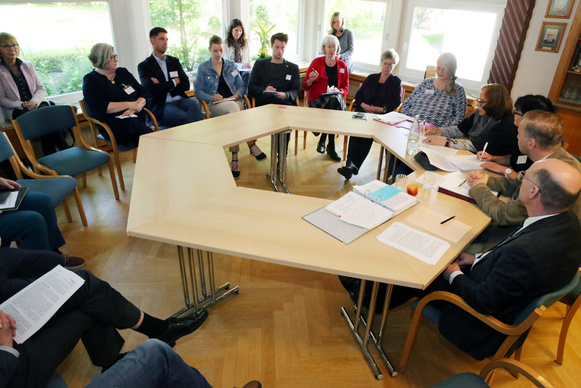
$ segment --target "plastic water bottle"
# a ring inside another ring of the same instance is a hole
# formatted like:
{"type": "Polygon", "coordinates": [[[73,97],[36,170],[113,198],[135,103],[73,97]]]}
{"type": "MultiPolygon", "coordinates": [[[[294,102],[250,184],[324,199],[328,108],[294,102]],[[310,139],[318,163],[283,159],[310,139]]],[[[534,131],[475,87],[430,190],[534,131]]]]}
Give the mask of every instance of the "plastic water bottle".
{"type": "Polygon", "coordinates": [[[418,144],[420,136],[419,121],[418,123],[419,118],[417,114],[410,129],[406,150],[408,155],[413,156],[418,153],[418,144]]]}

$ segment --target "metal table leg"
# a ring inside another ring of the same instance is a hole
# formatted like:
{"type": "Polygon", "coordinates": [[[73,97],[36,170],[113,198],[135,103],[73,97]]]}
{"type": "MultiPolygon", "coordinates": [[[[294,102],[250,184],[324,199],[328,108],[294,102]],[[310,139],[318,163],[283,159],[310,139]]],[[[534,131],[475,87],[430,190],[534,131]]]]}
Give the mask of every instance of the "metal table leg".
{"type": "Polygon", "coordinates": [[[277,177],[278,167],[279,161],[278,163],[278,158],[279,138],[277,133],[271,135],[271,147],[270,170],[268,175],[267,173],[267,177],[270,181],[275,191],[279,192],[277,185],[277,177]]]}
{"type": "Polygon", "coordinates": [[[278,178],[286,193],[290,193],[285,183],[286,175],[287,150],[288,146],[287,138],[290,136],[290,131],[285,131],[278,134],[278,178]]]}
{"type": "Polygon", "coordinates": [[[229,281],[220,286],[216,287],[213,258],[212,252],[204,251],[187,248],[188,263],[186,268],[184,253],[184,247],[177,246],[182,286],[184,294],[185,306],[171,315],[176,316],[184,315],[188,312],[212,305],[239,291],[239,286],[232,287],[229,281]]]}
{"type": "Polygon", "coordinates": [[[393,377],[397,376],[397,372],[392,365],[382,347],[383,336],[387,322],[388,310],[390,300],[393,286],[388,284],[383,310],[379,334],[376,336],[372,329],[373,318],[379,286],[378,282],[373,282],[372,292],[368,314],[366,320],[361,313],[362,312],[363,298],[366,281],[362,279],[357,305],[355,308],[355,320],[353,321],[345,308],[341,307],[341,312],[360,346],[364,356],[376,378],[381,380],[383,376],[368,348],[369,340],[373,343],[387,366],[389,374],[393,377]],[[363,338],[359,333],[359,327],[360,321],[365,330],[363,338]]]}

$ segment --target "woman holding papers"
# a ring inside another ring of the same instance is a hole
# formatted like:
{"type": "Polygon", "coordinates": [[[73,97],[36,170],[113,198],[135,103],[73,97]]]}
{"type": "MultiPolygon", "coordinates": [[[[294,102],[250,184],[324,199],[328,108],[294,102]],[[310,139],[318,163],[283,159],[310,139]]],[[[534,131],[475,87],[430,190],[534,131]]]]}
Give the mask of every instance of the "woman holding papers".
{"type": "Polygon", "coordinates": [[[486,150],[495,155],[504,155],[512,152],[517,144],[517,128],[514,124],[514,117],[512,111],[512,102],[509,92],[502,84],[488,84],[481,88],[480,96],[477,100],[477,111],[457,125],[428,129],[425,135],[441,135],[439,136],[429,136],[424,140],[425,144],[443,146],[458,149],[465,149],[475,153],[483,150],[487,143],[486,150]],[[454,138],[467,136],[469,140],[454,138]]]}
{"type": "MultiPolygon", "coordinates": [[[[196,98],[206,101],[210,106],[210,112],[212,116],[218,116],[238,112],[245,109],[242,97],[244,94],[245,88],[244,83],[234,61],[222,58],[224,51],[222,38],[215,35],[210,38],[209,45],[209,50],[211,54],[211,59],[200,65],[197,74],[195,84],[195,92],[196,98]]],[[[240,175],[240,171],[238,165],[238,157],[239,145],[229,147],[232,154],[231,170],[234,178],[238,179],[240,175]]],[[[258,160],[262,160],[266,159],[266,155],[262,152],[256,144],[256,140],[247,141],[251,154],[258,160]]]]}
{"type": "MultiPolygon", "coordinates": [[[[397,64],[399,60],[399,56],[394,49],[389,49],[382,53],[381,58],[381,72],[376,74],[369,75],[358,90],[355,96],[355,101],[356,111],[361,112],[384,114],[392,111],[398,107],[401,103],[403,90],[400,78],[392,74],[392,70],[397,64]]],[[[357,175],[360,168],[369,153],[373,143],[373,138],[350,137],[346,165],[336,170],[347,179],[350,179],[352,175],[357,175]]]]}
{"type": "MultiPolygon", "coordinates": [[[[303,90],[307,92],[308,107],[338,110],[346,110],[344,99],[348,92],[349,86],[349,75],[346,63],[336,57],[341,48],[337,37],[333,35],[328,35],[323,39],[321,49],[324,56],[315,58],[310,65],[307,71],[307,75],[302,83],[303,90]]],[[[334,161],[341,161],[335,150],[335,135],[329,134],[329,139],[326,150],[329,157],[334,161]]],[[[317,152],[324,153],[327,134],[322,134],[317,147],[317,152]]]]}
{"type": "MultiPolygon", "coordinates": [[[[514,150],[508,155],[495,156],[489,153],[488,149],[484,152],[479,150],[478,155],[480,160],[484,161],[481,166],[488,170],[502,174],[509,178],[518,178],[519,172],[524,171],[530,167],[533,162],[525,155],[520,151],[517,144],[514,150]]],[[[529,94],[518,98],[514,104],[515,108],[513,112],[514,118],[514,124],[518,127],[522,119],[523,115],[529,111],[538,110],[556,113],[557,109],[548,98],[541,95],[535,95],[529,94]]]]}
{"type": "Polygon", "coordinates": [[[409,116],[419,115],[421,119],[438,127],[445,126],[456,125],[464,119],[466,112],[466,97],[464,89],[460,83],[456,81],[456,72],[457,64],[455,56],[451,53],[443,53],[437,58],[436,78],[428,78],[423,81],[417,86],[412,94],[404,102],[402,106],[401,112],[409,116]]]}
{"type": "MultiPolygon", "coordinates": [[[[128,146],[137,146],[139,138],[142,134],[152,133],[152,129],[146,125],[146,114],[143,110],[146,104],[146,91],[126,68],[118,67],[118,58],[112,46],[106,43],[98,43],[92,47],[89,58],[95,69],[83,78],[83,95],[90,115],[108,125],[113,133],[117,143],[128,146]]],[[[109,136],[105,130],[99,127],[102,136],[109,140],[109,136]]]]}

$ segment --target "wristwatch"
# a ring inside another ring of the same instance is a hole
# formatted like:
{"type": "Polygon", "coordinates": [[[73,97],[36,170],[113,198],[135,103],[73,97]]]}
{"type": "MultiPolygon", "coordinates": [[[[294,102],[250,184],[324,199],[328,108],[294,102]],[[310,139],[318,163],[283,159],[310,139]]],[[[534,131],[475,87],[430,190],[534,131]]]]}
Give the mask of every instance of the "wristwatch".
{"type": "Polygon", "coordinates": [[[508,179],[509,175],[514,171],[510,168],[507,168],[504,172],[505,177],[507,177],[508,179]]]}

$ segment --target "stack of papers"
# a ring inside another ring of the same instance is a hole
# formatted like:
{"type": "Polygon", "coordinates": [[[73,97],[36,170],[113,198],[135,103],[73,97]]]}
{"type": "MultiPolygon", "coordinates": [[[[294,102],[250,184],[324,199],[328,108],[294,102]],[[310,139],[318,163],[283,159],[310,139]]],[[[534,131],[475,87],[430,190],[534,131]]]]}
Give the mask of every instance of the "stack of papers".
{"type": "Polygon", "coordinates": [[[390,112],[382,115],[378,115],[373,119],[393,126],[410,129],[413,122],[413,118],[404,114],[396,112],[390,112]]]}
{"type": "Polygon", "coordinates": [[[444,171],[470,171],[483,169],[481,166],[482,162],[478,159],[476,155],[456,155],[457,150],[445,147],[431,146],[420,146],[420,151],[423,151],[428,157],[430,164],[444,171]]]}
{"type": "Polygon", "coordinates": [[[375,180],[363,185],[354,187],[354,192],[360,194],[385,207],[393,212],[397,215],[418,203],[416,198],[397,188],[380,181],[375,180]]]}
{"type": "MultiPolygon", "coordinates": [[[[469,202],[476,203],[476,201],[469,195],[469,191],[470,187],[467,182],[467,176],[460,172],[454,172],[446,175],[444,179],[439,185],[439,191],[457,198],[465,200],[469,202]]],[[[498,195],[498,192],[492,191],[493,195],[498,195]]]]}
{"type": "Polygon", "coordinates": [[[370,230],[382,224],[394,216],[394,213],[385,207],[380,206],[364,197],[353,192],[349,193],[325,207],[326,210],[339,217],[341,221],[370,230]]]}

